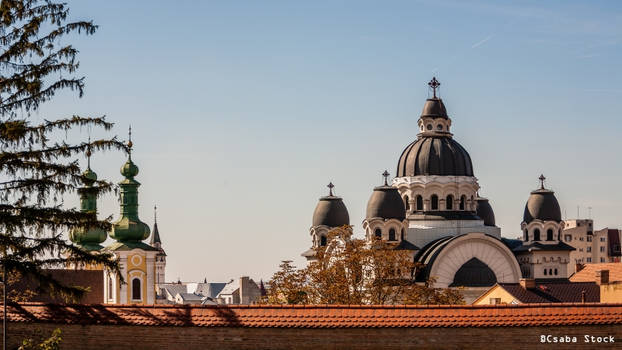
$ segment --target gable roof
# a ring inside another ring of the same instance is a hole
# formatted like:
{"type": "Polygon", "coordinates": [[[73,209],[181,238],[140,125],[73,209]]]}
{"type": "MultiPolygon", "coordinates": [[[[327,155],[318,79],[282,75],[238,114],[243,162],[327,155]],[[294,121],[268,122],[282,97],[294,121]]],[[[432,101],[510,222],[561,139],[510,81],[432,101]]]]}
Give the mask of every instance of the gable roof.
{"type": "Polygon", "coordinates": [[[222,290],[218,293],[218,296],[223,295],[228,295],[232,294],[237,290],[239,289],[239,279],[234,279],[225,285],[222,290]]]}
{"type": "Polygon", "coordinates": [[[168,284],[163,284],[160,288],[164,289],[173,299],[177,294],[182,293],[187,293],[187,286],[183,284],[177,283],[172,283],[168,284]]]}
{"type": "Polygon", "coordinates": [[[575,282],[596,282],[596,271],[603,270],[609,270],[609,282],[622,282],[622,263],[618,262],[616,263],[592,263],[584,265],[583,269],[575,273],[570,277],[570,281],[575,282]]]}
{"type": "Polygon", "coordinates": [[[223,289],[227,283],[222,282],[224,283],[198,283],[194,293],[203,295],[203,296],[211,298],[216,298],[217,296],[223,289]]]}
{"type": "Polygon", "coordinates": [[[499,287],[503,288],[517,300],[522,303],[560,303],[573,302],[578,303],[583,301],[583,291],[585,291],[585,302],[600,302],[600,287],[593,282],[580,282],[576,283],[560,282],[552,282],[550,283],[537,283],[535,288],[526,289],[518,283],[498,283],[499,287]]]}
{"type": "Polygon", "coordinates": [[[500,305],[484,305],[480,306],[466,305],[439,306],[405,305],[376,305],[372,306],[358,305],[252,305],[236,306],[166,305],[67,305],[31,303],[9,304],[7,317],[10,322],[70,324],[194,327],[291,328],[388,328],[407,327],[411,328],[476,327],[507,327],[622,324],[622,304],[578,303],[500,305]]]}
{"type": "Polygon", "coordinates": [[[179,296],[182,300],[187,301],[200,301],[204,298],[202,295],[198,295],[193,293],[178,293],[175,297],[179,296]]]}

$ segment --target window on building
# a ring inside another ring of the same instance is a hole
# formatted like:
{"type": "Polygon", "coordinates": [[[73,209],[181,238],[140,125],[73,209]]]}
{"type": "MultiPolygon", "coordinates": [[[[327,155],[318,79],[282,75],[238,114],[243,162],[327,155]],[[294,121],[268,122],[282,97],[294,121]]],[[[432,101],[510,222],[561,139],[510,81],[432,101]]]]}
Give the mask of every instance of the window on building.
{"type": "Polygon", "coordinates": [[[581,241],[584,241],[584,238],[583,237],[579,237],[580,242],[581,241]]]}
{"type": "Polygon", "coordinates": [[[142,299],[141,294],[141,282],[139,278],[134,278],[132,281],[132,300],[140,300],[142,299]]]}
{"type": "Polygon", "coordinates": [[[600,241],[603,242],[607,241],[606,240],[606,237],[600,237],[600,241]]]}
{"type": "Polygon", "coordinates": [[[320,238],[320,246],[326,246],[327,244],[327,237],[323,235],[320,238]]]}
{"type": "Polygon", "coordinates": [[[434,195],[431,196],[431,210],[438,210],[438,205],[439,203],[438,196],[434,194],[434,195]]]}
{"type": "Polygon", "coordinates": [[[554,240],[553,235],[553,231],[552,229],[548,229],[547,232],[547,241],[552,241],[554,240]]]}
{"type": "Polygon", "coordinates": [[[440,124],[437,125],[437,130],[443,130],[443,126],[440,124]]]}
{"type": "Polygon", "coordinates": [[[404,202],[405,208],[407,212],[410,210],[409,203],[409,197],[407,196],[404,197],[404,202]]]}
{"type": "Polygon", "coordinates": [[[112,277],[109,277],[108,280],[108,299],[113,299],[114,297],[113,281],[112,277]]]}
{"type": "Polygon", "coordinates": [[[449,210],[453,210],[453,196],[451,194],[446,197],[446,209],[449,210]]]}
{"type": "Polygon", "coordinates": [[[526,229],[525,228],[524,233],[523,240],[526,241],[528,241],[528,230],[526,229]]]}
{"type": "Polygon", "coordinates": [[[416,198],[416,210],[421,211],[423,210],[423,199],[421,195],[417,195],[416,198]]]}
{"type": "Polygon", "coordinates": [[[592,242],[592,236],[587,236],[587,240],[588,242],[592,242]]]}
{"type": "Polygon", "coordinates": [[[552,269],[549,269],[549,275],[554,275],[552,273],[552,269]]]}
{"type": "Polygon", "coordinates": [[[428,129],[426,130],[432,130],[433,128],[432,124],[428,124],[426,128],[428,129]]]}
{"type": "Polygon", "coordinates": [[[540,230],[537,228],[536,228],[533,233],[534,237],[533,241],[539,241],[540,239],[540,230]]]}
{"type": "Polygon", "coordinates": [[[565,241],[568,242],[572,241],[572,235],[568,234],[567,234],[563,237],[565,237],[565,241]]]}
{"type": "Polygon", "coordinates": [[[591,257],[587,257],[586,260],[587,263],[591,263],[592,261],[591,257]]]}
{"type": "Polygon", "coordinates": [[[591,252],[591,247],[588,246],[586,249],[586,252],[591,252]]]}
{"type": "Polygon", "coordinates": [[[464,195],[462,195],[460,199],[459,210],[465,210],[466,200],[466,196],[464,195]]]}
{"type": "Polygon", "coordinates": [[[558,270],[556,267],[554,270],[554,275],[558,275],[558,270]]]}
{"type": "Polygon", "coordinates": [[[378,228],[376,229],[374,234],[377,239],[380,239],[382,235],[381,230],[382,229],[378,228]]]}
{"type": "Polygon", "coordinates": [[[395,241],[396,239],[396,233],[395,229],[391,228],[389,231],[389,235],[388,240],[391,241],[395,241]]]}
{"type": "Polygon", "coordinates": [[[601,257],[600,260],[601,263],[604,263],[605,262],[605,258],[603,257],[601,257]]]}
{"type": "Polygon", "coordinates": [[[501,303],[501,298],[490,298],[489,303],[490,301],[490,305],[496,305],[501,303]]]}
{"type": "Polygon", "coordinates": [[[544,272],[545,277],[547,274],[547,270],[545,267],[544,272]]]}
{"type": "Polygon", "coordinates": [[[404,239],[404,230],[402,227],[401,231],[400,240],[403,241],[404,239]]]}
{"type": "Polygon", "coordinates": [[[600,252],[605,252],[605,246],[600,246],[600,252]]]}

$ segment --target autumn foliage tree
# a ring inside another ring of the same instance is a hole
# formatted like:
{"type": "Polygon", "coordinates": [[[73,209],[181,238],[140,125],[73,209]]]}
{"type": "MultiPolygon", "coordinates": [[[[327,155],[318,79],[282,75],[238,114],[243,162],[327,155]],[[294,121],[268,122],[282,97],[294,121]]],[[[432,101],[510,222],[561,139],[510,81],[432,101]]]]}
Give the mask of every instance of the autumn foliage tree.
{"type": "MultiPolygon", "coordinates": [[[[81,98],[84,90],[84,77],[76,76],[78,67],[77,50],[64,39],[69,34],[93,34],[98,27],[89,21],[67,21],[68,9],[65,4],[39,0],[1,0],[0,5],[0,263],[8,272],[38,281],[43,291],[49,291],[67,297],[79,297],[86,291],[81,288],[63,285],[45,273],[43,269],[71,264],[98,264],[118,272],[118,267],[111,254],[91,254],[66,242],[63,235],[74,228],[97,227],[109,229],[109,220],[98,220],[95,212],[84,212],[63,206],[64,196],[75,192],[84,180],[77,160],[88,151],[94,152],[107,149],[123,149],[124,145],[113,138],[85,142],[71,143],[61,136],[74,129],[100,128],[108,131],[113,125],[101,117],[71,115],[59,118],[42,116],[43,122],[33,122],[31,116],[42,104],[51,100],[60,90],[74,90],[81,98]]],[[[97,181],[94,188],[98,195],[114,189],[108,181],[97,181]]]]}
{"type": "Polygon", "coordinates": [[[288,261],[283,262],[271,280],[268,295],[263,302],[281,304],[464,304],[461,292],[457,289],[444,289],[432,288],[433,280],[422,283],[414,283],[412,273],[416,267],[410,254],[404,250],[395,250],[395,244],[378,240],[371,242],[359,239],[340,239],[347,227],[342,227],[331,231],[328,236],[329,245],[318,249],[315,261],[310,262],[306,268],[297,269],[288,261]]]}

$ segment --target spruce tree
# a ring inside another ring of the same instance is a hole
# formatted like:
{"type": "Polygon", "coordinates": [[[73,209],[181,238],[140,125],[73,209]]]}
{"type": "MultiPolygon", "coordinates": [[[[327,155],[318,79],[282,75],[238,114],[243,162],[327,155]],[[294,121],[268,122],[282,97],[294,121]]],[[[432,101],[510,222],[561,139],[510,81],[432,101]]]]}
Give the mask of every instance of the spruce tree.
{"type": "MultiPolygon", "coordinates": [[[[109,130],[114,126],[103,117],[77,116],[44,116],[43,122],[32,122],[32,115],[44,103],[52,100],[57,92],[68,89],[75,91],[81,98],[84,91],[84,77],[78,76],[77,50],[67,40],[68,35],[81,34],[92,35],[98,27],[90,21],[68,21],[68,5],[47,0],[1,0],[0,5],[0,264],[8,273],[38,281],[41,289],[74,300],[81,297],[86,290],[78,287],[64,285],[45,273],[44,269],[80,265],[98,264],[103,267],[118,272],[118,266],[109,253],[91,253],[67,242],[65,236],[70,230],[95,228],[110,229],[110,218],[98,220],[96,213],[66,207],[62,200],[68,195],[73,195],[87,179],[82,175],[78,160],[87,152],[127,148],[114,137],[73,143],[58,136],[76,128],[83,130],[98,128],[109,130]]],[[[111,182],[98,180],[88,189],[100,195],[114,189],[111,182]]]]}

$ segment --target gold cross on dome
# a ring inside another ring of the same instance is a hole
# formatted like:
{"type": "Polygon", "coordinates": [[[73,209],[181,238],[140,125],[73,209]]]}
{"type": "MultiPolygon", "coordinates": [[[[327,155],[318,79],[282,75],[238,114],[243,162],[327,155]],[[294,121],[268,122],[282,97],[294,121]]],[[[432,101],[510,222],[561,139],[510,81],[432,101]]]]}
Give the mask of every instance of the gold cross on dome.
{"type": "Polygon", "coordinates": [[[428,84],[433,90],[433,97],[436,98],[436,91],[438,87],[442,84],[434,77],[433,78],[428,84]]]}

